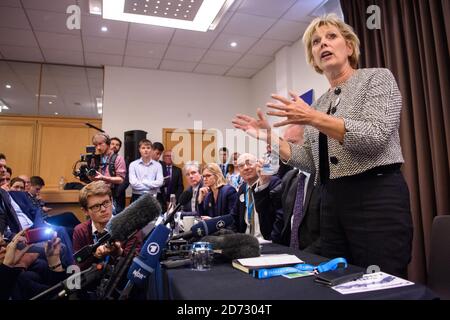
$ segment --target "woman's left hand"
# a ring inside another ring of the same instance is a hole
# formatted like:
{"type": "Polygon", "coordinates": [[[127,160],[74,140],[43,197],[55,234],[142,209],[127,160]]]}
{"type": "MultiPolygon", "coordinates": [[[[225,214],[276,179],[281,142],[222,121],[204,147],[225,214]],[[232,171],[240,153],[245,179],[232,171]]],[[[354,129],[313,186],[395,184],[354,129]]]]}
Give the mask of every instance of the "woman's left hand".
{"type": "Polygon", "coordinates": [[[272,98],[280,102],[281,103],[267,103],[267,106],[272,109],[279,110],[277,111],[271,111],[267,112],[267,115],[282,117],[286,117],[286,120],[275,123],[274,126],[278,127],[290,124],[310,125],[317,114],[316,110],[312,108],[306,103],[297,95],[290,91],[289,94],[292,97],[292,101],[282,96],[273,94],[272,98]]]}

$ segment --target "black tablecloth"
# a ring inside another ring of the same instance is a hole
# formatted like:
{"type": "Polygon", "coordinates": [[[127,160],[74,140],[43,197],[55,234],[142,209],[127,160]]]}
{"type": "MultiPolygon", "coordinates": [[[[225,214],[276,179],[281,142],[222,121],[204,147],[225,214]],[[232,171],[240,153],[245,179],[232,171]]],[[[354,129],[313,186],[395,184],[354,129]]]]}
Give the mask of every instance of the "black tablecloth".
{"type": "MultiPolygon", "coordinates": [[[[322,300],[375,299],[433,299],[437,298],[431,290],[418,284],[397,288],[355,294],[343,295],[328,287],[315,283],[313,276],[293,279],[288,279],[281,276],[268,279],[257,279],[232,267],[230,263],[215,263],[209,271],[193,271],[188,268],[174,269],[167,269],[163,271],[165,298],[181,300],[303,300],[318,299],[322,300]]],[[[287,253],[294,254],[307,263],[318,264],[328,259],[303,252],[293,250],[290,248],[274,244],[265,244],[262,248],[262,254],[279,253],[287,253]]]]}

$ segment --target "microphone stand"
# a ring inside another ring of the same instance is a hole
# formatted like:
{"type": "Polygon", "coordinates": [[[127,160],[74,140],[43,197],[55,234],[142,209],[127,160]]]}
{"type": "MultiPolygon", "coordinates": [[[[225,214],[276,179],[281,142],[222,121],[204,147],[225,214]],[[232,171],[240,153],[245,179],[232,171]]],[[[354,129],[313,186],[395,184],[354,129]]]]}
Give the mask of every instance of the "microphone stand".
{"type": "Polygon", "coordinates": [[[81,290],[88,285],[102,277],[107,265],[104,263],[101,264],[94,264],[87,269],[79,273],[76,273],[52,287],[31,298],[30,300],[57,300],[81,290]],[[71,284],[75,283],[76,277],[80,277],[80,286],[72,286],[71,284]]]}

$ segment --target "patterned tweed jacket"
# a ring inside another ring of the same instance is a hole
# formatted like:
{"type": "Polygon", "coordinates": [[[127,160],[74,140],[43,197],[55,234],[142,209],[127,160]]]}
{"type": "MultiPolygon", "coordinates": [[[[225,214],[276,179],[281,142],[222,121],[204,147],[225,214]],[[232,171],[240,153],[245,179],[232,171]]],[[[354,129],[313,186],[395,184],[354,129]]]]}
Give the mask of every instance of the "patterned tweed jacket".
{"type": "MultiPolygon", "coordinates": [[[[328,151],[330,171],[330,179],[358,174],[378,166],[404,162],[401,150],[399,134],[400,115],[402,104],[401,95],[394,77],[388,69],[374,68],[372,69],[358,69],[345,83],[340,86],[341,92],[338,96],[333,91],[329,91],[320,97],[312,106],[320,111],[325,112],[331,107],[337,107],[333,116],[344,119],[346,131],[343,143],[328,137],[328,151]]],[[[315,185],[319,179],[319,132],[315,127],[305,126],[305,142],[302,146],[291,144],[291,157],[286,163],[308,172],[316,172],[315,185]]]]}

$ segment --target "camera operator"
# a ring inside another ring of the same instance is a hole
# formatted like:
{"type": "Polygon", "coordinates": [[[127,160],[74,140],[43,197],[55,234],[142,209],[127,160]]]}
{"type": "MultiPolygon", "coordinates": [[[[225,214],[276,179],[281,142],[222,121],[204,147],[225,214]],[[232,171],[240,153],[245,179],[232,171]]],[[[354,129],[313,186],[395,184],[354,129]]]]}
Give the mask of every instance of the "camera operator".
{"type": "MultiPolygon", "coordinates": [[[[92,137],[92,142],[96,149],[96,154],[100,154],[101,158],[99,167],[95,176],[89,176],[89,179],[93,181],[104,181],[110,187],[114,196],[115,194],[115,190],[117,186],[123,183],[126,176],[126,165],[123,157],[114,152],[114,149],[110,148],[111,140],[107,134],[103,133],[97,133],[92,137]]],[[[114,206],[115,208],[117,199],[113,196],[114,206]]]]}

